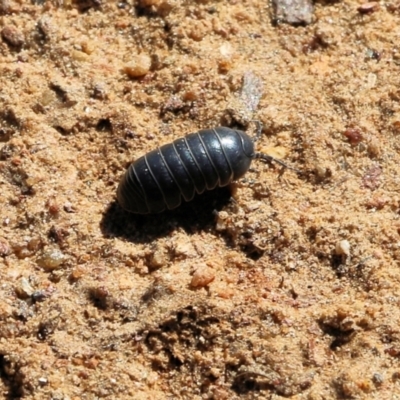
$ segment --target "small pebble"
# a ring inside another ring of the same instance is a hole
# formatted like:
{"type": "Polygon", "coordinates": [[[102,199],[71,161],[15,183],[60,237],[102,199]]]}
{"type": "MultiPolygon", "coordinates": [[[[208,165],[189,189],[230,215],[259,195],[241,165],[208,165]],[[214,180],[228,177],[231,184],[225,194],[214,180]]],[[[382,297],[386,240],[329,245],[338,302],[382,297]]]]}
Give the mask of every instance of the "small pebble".
{"type": "Polygon", "coordinates": [[[48,249],[44,251],[42,255],[37,261],[38,264],[47,271],[52,271],[57,268],[64,262],[66,258],[65,255],[58,249],[54,248],[52,249],[48,249]]]}
{"type": "Polygon", "coordinates": [[[132,58],[132,60],[124,66],[124,71],[128,76],[132,78],[136,78],[141,77],[145,75],[150,71],[151,65],[151,59],[148,55],[144,54],[139,54],[132,58]]]}
{"type": "Polygon", "coordinates": [[[267,146],[261,148],[260,151],[276,159],[284,159],[287,155],[289,151],[288,150],[288,149],[282,146],[267,146]]]}
{"type": "Polygon", "coordinates": [[[22,277],[19,281],[17,286],[15,288],[16,293],[19,298],[27,298],[31,296],[34,292],[34,290],[26,278],[22,277]]]}
{"type": "Polygon", "coordinates": [[[92,54],[95,51],[96,47],[95,42],[90,40],[86,40],[81,43],[81,45],[82,51],[88,55],[92,54]]]}
{"type": "Polygon", "coordinates": [[[42,302],[46,300],[47,298],[51,296],[51,290],[47,291],[41,290],[36,290],[31,294],[31,298],[33,302],[34,303],[38,302],[42,302]]]}
{"type": "Polygon", "coordinates": [[[362,182],[364,187],[369,189],[373,191],[377,189],[381,185],[381,181],[382,169],[378,164],[374,164],[376,165],[373,165],[367,169],[362,177],[362,182]]]}
{"type": "Polygon", "coordinates": [[[381,154],[381,146],[379,141],[377,140],[379,139],[371,139],[371,140],[368,145],[368,152],[370,156],[375,157],[379,157],[381,154]]]}
{"type": "Polygon", "coordinates": [[[357,11],[361,14],[367,14],[372,13],[379,10],[380,8],[380,6],[378,2],[368,2],[361,5],[357,8],[357,11]]]}
{"type": "Polygon", "coordinates": [[[316,164],[315,170],[316,176],[319,181],[323,181],[329,179],[332,175],[332,171],[329,166],[318,164],[317,166],[316,164]]]}
{"type": "Polygon", "coordinates": [[[43,36],[44,39],[49,40],[52,36],[54,34],[55,28],[54,24],[52,20],[49,16],[45,15],[41,17],[37,23],[37,27],[39,31],[43,36]]]}
{"type": "Polygon", "coordinates": [[[7,240],[3,238],[0,238],[0,257],[4,257],[10,254],[11,248],[10,250],[10,246],[7,240]]]}
{"type": "Polygon", "coordinates": [[[71,58],[76,61],[80,62],[84,62],[89,60],[89,57],[87,53],[77,50],[72,50],[71,53],[71,58]]]}
{"type": "Polygon", "coordinates": [[[10,0],[0,0],[0,14],[6,14],[12,11],[12,6],[11,8],[10,0]]]}
{"type": "Polygon", "coordinates": [[[231,223],[231,220],[227,217],[229,217],[229,214],[225,211],[220,211],[217,216],[216,226],[216,230],[218,231],[222,231],[227,229],[229,224],[231,223]]]}
{"type": "Polygon", "coordinates": [[[42,244],[41,239],[38,237],[30,238],[32,237],[23,237],[25,238],[21,238],[21,241],[17,243],[13,243],[12,246],[13,251],[17,258],[22,259],[29,257],[33,255],[41,248],[42,244]]]}
{"type": "Polygon", "coordinates": [[[80,279],[86,272],[86,269],[82,266],[77,266],[72,269],[70,277],[72,278],[70,279],[76,280],[80,279]]]}
{"type": "Polygon", "coordinates": [[[162,0],[139,0],[139,4],[141,7],[145,7],[158,6],[162,3],[162,0]]]}
{"type": "Polygon", "coordinates": [[[335,250],[337,255],[343,255],[347,257],[351,256],[350,255],[350,244],[348,240],[342,240],[338,242],[337,241],[335,250]]]}
{"type": "Polygon", "coordinates": [[[45,107],[56,101],[57,99],[55,92],[47,88],[41,93],[41,95],[39,99],[40,104],[45,107]]]}
{"type": "Polygon", "coordinates": [[[27,246],[28,250],[32,252],[32,254],[34,254],[41,248],[42,244],[40,237],[36,236],[34,237],[29,239],[27,246]]]}
{"type": "Polygon", "coordinates": [[[168,253],[167,249],[162,245],[157,245],[151,257],[150,258],[148,266],[151,269],[157,269],[162,267],[167,264],[169,260],[168,253]]]}
{"type": "Polygon", "coordinates": [[[0,0],[0,13],[5,14],[11,11],[11,7],[10,0],[0,0]]]}
{"type": "Polygon", "coordinates": [[[373,374],[373,378],[372,378],[374,383],[377,385],[379,385],[383,384],[384,380],[384,378],[382,374],[376,372],[376,373],[373,374]]]}
{"type": "Polygon", "coordinates": [[[192,29],[187,32],[188,36],[189,37],[195,41],[201,41],[207,34],[210,28],[204,21],[193,21],[192,24],[192,29]]]}
{"type": "Polygon", "coordinates": [[[48,382],[47,378],[42,377],[41,376],[38,380],[39,385],[41,386],[45,386],[48,382]]]}
{"type": "Polygon", "coordinates": [[[76,211],[76,207],[71,203],[70,202],[66,202],[63,206],[64,211],[68,213],[75,213],[76,211]]]}
{"type": "Polygon", "coordinates": [[[215,279],[215,274],[214,270],[206,265],[200,265],[195,271],[192,277],[191,284],[192,287],[196,288],[205,287],[215,279]]]}
{"type": "Polygon", "coordinates": [[[358,128],[348,127],[343,133],[344,136],[349,140],[350,144],[354,146],[360,143],[363,139],[363,135],[360,129],[358,128]]]}
{"type": "Polygon", "coordinates": [[[183,240],[177,242],[174,249],[174,253],[176,257],[187,258],[191,258],[196,256],[197,254],[192,244],[192,243],[185,241],[187,242],[181,241],[183,240]]]}
{"type": "Polygon", "coordinates": [[[184,101],[195,101],[199,99],[200,95],[199,91],[195,89],[192,89],[185,92],[182,97],[184,101]]]}
{"type": "Polygon", "coordinates": [[[313,3],[309,0],[273,0],[272,3],[274,11],[274,17],[275,21],[280,22],[284,22],[293,25],[309,25],[312,21],[314,9],[313,3]]]}
{"type": "Polygon", "coordinates": [[[107,92],[105,84],[101,82],[99,82],[94,84],[92,94],[93,97],[100,100],[103,100],[107,98],[107,92]]]}
{"type": "Polygon", "coordinates": [[[25,40],[25,39],[22,33],[15,27],[11,25],[7,25],[2,29],[1,34],[3,40],[11,46],[14,47],[20,47],[24,44],[25,40]]]}

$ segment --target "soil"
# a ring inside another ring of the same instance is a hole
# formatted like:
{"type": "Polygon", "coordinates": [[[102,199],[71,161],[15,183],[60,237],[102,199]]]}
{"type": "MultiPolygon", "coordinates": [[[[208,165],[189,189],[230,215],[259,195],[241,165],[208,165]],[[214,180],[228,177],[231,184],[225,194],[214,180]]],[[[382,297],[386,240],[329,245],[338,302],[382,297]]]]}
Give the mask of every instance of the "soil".
{"type": "Polygon", "coordinates": [[[357,1],[316,1],[308,22],[291,25],[274,17],[273,7],[267,1],[151,0],[132,1],[0,0],[0,392],[3,399],[280,399],[400,399],[400,171],[400,2],[364,3],[357,1]],[[147,216],[126,213],[115,200],[118,181],[130,163],[148,151],[192,132],[223,125],[242,129],[253,135],[257,125],[251,120],[258,120],[264,125],[257,149],[283,161],[290,168],[256,159],[245,176],[228,187],[206,193],[172,211],[147,216]]]}

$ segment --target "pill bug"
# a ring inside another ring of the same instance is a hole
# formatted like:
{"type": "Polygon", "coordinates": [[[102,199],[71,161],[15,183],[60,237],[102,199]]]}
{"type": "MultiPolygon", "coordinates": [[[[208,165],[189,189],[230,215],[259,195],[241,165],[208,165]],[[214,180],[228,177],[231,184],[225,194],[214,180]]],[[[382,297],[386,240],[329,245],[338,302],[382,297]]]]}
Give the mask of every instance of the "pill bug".
{"type": "MultiPolygon", "coordinates": [[[[167,209],[171,210],[178,207],[183,200],[191,201],[196,193],[200,194],[207,190],[225,186],[243,176],[248,170],[253,159],[260,158],[269,160],[274,159],[266,154],[255,152],[254,143],[261,135],[262,124],[258,123],[257,135],[253,140],[245,132],[224,127],[201,130],[178,139],[149,152],[132,163],[122,177],[117,192],[117,197],[120,205],[129,212],[141,214],[158,213],[167,209]]],[[[280,160],[274,160],[284,165],[280,160]]]]}

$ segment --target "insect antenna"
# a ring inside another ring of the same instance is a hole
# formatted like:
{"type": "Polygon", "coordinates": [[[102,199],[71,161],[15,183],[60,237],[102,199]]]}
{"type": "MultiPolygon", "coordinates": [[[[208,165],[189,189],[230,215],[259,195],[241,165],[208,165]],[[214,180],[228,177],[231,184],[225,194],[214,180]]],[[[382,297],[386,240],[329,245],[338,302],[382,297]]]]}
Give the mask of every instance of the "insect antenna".
{"type": "MultiPolygon", "coordinates": [[[[291,166],[290,166],[284,162],[270,155],[263,153],[255,153],[254,158],[257,159],[261,159],[270,163],[274,162],[284,167],[285,168],[290,169],[300,174],[303,172],[291,166]]],[[[256,124],[257,128],[255,137],[251,140],[254,142],[258,141],[261,137],[263,126],[262,122],[258,120],[252,120],[249,122],[252,122],[256,124]]]]}
{"type": "Polygon", "coordinates": [[[302,171],[299,170],[291,166],[290,166],[281,160],[267,154],[263,153],[255,153],[254,159],[261,159],[263,160],[271,163],[274,162],[284,167],[285,168],[292,170],[300,174],[302,174],[302,171]]]}

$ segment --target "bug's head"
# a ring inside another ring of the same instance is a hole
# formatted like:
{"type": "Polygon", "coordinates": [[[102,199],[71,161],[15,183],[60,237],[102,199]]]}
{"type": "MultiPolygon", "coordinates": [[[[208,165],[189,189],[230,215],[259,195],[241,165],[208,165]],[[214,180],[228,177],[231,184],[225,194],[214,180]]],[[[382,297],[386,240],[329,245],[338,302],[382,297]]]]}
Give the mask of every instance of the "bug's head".
{"type": "Polygon", "coordinates": [[[146,214],[149,212],[146,200],[142,192],[140,183],[138,182],[136,177],[131,166],[122,177],[119,184],[117,191],[117,198],[120,205],[123,209],[131,213],[146,214]]]}
{"type": "Polygon", "coordinates": [[[242,148],[243,152],[247,157],[251,159],[255,158],[255,154],[254,140],[248,136],[245,132],[241,131],[236,131],[240,138],[242,143],[242,148]]]}
{"type": "Polygon", "coordinates": [[[231,159],[234,164],[234,180],[238,179],[244,175],[248,170],[250,166],[251,162],[256,156],[254,148],[254,142],[245,132],[237,130],[235,132],[237,136],[236,137],[235,144],[232,149],[233,153],[231,159]]]}

